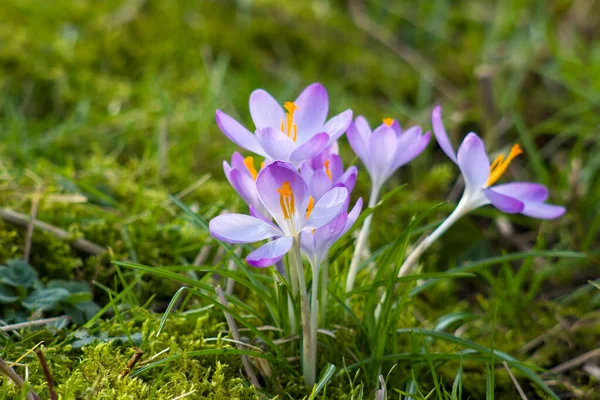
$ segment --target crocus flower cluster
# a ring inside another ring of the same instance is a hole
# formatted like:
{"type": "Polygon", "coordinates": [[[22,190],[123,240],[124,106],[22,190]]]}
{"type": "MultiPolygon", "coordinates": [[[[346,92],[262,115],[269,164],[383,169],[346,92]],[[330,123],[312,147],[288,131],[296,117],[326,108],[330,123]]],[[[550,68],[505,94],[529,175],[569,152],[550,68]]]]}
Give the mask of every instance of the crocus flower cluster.
{"type": "Polygon", "coordinates": [[[209,227],[212,234],[221,240],[233,243],[251,243],[266,239],[274,239],[248,256],[246,260],[252,266],[267,267],[282,259],[292,246],[293,239],[297,237],[306,256],[316,268],[323,262],[331,245],[349,229],[358,216],[362,207],[362,199],[348,213],[349,195],[356,181],[357,168],[353,166],[344,171],[342,161],[337,152],[337,139],[343,135],[352,121],[352,112],[347,110],[325,122],[328,111],[328,96],[324,87],[317,83],[306,87],[294,102],[286,102],[283,107],[267,92],[260,89],[253,92],[250,97],[250,113],[256,128],[254,134],[237,121],[220,110],[216,114],[216,120],[223,133],[239,146],[265,158],[259,168],[253,156],[243,157],[238,151],[233,154],[230,164],[224,161],[223,166],[227,179],[249,207],[250,216],[235,214],[220,216],[212,220],[209,227]],[[331,203],[333,195],[340,203],[331,203]]]}
{"type": "MultiPolygon", "coordinates": [[[[305,383],[314,385],[316,374],[316,356],[319,295],[326,296],[327,276],[327,256],[332,245],[352,227],[362,210],[364,202],[359,198],[352,206],[350,197],[356,182],[358,171],[355,165],[345,169],[337,150],[337,141],[345,132],[350,145],[366,169],[371,182],[371,193],[368,206],[375,207],[384,184],[399,168],[416,158],[428,145],[431,135],[416,125],[403,130],[397,120],[388,117],[374,130],[361,115],[352,122],[352,111],[347,110],[327,120],[329,104],[327,92],[322,85],[315,83],[305,88],[295,101],[281,105],[268,93],[260,88],[250,95],[249,107],[254,126],[251,130],[220,110],[216,112],[217,123],[222,132],[236,144],[254,155],[243,156],[236,151],[229,162],[223,162],[226,178],[248,206],[249,214],[230,214],[218,216],[210,221],[209,228],[214,237],[230,243],[263,243],[245,258],[249,265],[261,268],[281,263],[289,252],[288,267],[285,271],[293,289],[288,300],[291,332],[295,325],[295,299],[299,294],[303,340],[303,364],[305,383]],[[302,255],[309,261],[312,271],[312,287],[310,300],[306,286],[302,255]]],[[[471,210],[489,204],[504,212],[545,219],[557,218],[566,211],[563,207],[546,203],[548,191],[543,185],[528,182],[498,183],[513,160],[523,152],[519,145],[514,145],[507,155],[501,154],[491,162],[481,139],[475,133],[468,133],[456,153],[442,123],[440,107],[435,107],[432,116],[433,131],[440,147],[459,168],[465,181],[464,193],[454,212],[411,252],[400,268],[400,276],[408,274],[424,251],[456,221],[471,210]]],[[[352,290],[367,243],[371,220],[370,214],[365,220],[359,234],[346,279],[346,291],[352,290]]]]}

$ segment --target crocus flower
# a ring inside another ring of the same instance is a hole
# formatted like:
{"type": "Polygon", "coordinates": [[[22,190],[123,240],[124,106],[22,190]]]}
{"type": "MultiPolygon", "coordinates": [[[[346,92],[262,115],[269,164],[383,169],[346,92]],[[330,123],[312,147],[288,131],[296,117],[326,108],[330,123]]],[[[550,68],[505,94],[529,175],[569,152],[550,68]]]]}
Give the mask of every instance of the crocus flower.
{"type": "Polygon", "coordinates": [[[411,127],[403,132],[400,125],[396,120],[389,118],[384,119],[382,124],[373,131],[364,117],[360,116],[348,127],[347,136],[351,147],[364,164],[369,174],[374,187],[378,188],[400,167],[411,161],[425,149],[430,139],[430,132],[423,134],[421,128],[417,126],[411,127]]]}
{"type": "Polygon", "coordinates": [[[507,213],[518,213],[535,218],[546,219],[553,219],[562,216],[565,211],[564,207],[545,203],[548,197],[548,191],[546,187],[538,183],[518,182],[496,185],[495,184],[503,175],[514,158],[523,153],[521,147],[517,144],[513,146],[506,157],[501,153],[491,164],[486,152],[484,144],[480,138],[474,133],[470,133],[465,137],[456,154],[445,129],[441,117],[441,110],[439,106],[434,108],[432,115],[432,123],[435,136],[440,146],[445,153],[460,169],[465,181],[465,190],[459,206],[467,211],[484,205],[491,204],[500,210],[507,213]]]}
{"type": "Polygon", "coordinates": [[[257,176],[256,183],[258,197],[276,224],[268,222],[261,218],[240,214],[230,214],[218,216],[210,221],[209,228],[212,235],[218,239],[231,243],[251,243],[267,239],[276,238],[262,246],[247,256],[246,261],[251,265],[257,267],[267,267],[282,259],[302,232],[319,228],[331,222],[343,212],[343,207],[347,204],[348,192],[344,187],[335,187],[327,193],[317,202],[311,201],[306,182],[291,164],[277,161],[264,168],[257,176]]]}
{"type": "Polygon", "coordinates": [[[350,212],[346,211],[348,207],[348,200],[343,208],[345,211],[331,222],[319,228],[309,231],[305,230],[301,235],[301,244],[302,250],[313,267],[318,268],[326,258],[332,245],[350,229],[360,214],[363,204],[362,198],[359,198],[350,212]]]}
{"type": "Polygon", "coordinates": [[[250,111],[256,130],[256,135],[252,133],[240,123],[220,110],[216,111],[216,120],[222,132],[230,139],[239,146],[264,157],[273,160],[289,162],[298,167],[303,161],[313,157],[329,146],[346,131],[352,119],[352,111],[347,110],[325,122],[328,111],[328,95],[322,84],[314,83],[305,88],[294,102],[286,102],[283,107],[266,91],[259,89],[252,92],[249,103],[250,111]]]}
{"type": "Polygon", "coordinates": [[[328,148],[318,155],[311,159],[304,162],[299,171],[309,187],[309,192],[315,200],[318,200],[328,191],[335,186],[341,185],[347,188],[350,193],[352,191],[356,182],[357,172],[357,168],[353,166],[344,171],[341,158],[335,153],[335,149],[328,148]]]}
{"type": "Polygon", "coordinates": [[[228,181],[232,186],[249,206],[252,212],[258,212],[262,216],[266,218],[270,215],[260,200],[256,186],[256,180],[259,172],[255,166],[254,158],[250,156],[244,158],[240,153],[234,152],[231,159],[231,165],[225,161],[223,163],[223,168],[228,181]]]}

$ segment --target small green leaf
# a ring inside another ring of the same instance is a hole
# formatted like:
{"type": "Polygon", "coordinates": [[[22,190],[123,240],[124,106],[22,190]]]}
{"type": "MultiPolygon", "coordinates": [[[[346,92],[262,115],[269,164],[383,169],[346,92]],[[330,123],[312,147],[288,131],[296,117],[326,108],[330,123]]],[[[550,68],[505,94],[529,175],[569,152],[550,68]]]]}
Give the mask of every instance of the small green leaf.
{"type": "Polygon", "coordinates": [[[7,267],[0,269],[0,282],[1,282],[14,287],[23,287],[28,288],[33,286],[37,280],[37,271],[27,263],[21,260],[11,260],[7,262],[7,267]]]}
{"type": "Polygon", "coordinates": [[[85,282],[77,281],[57,280],[53,280],[48,282],[49,283],[45,286],[49,289],[57,288],[61,288],[65,289],[71,293],[91,293],[90,286],[85,282]]]}
{"type": "Polygon", "coordinates": [[[63,303],[62,305],[65,311],[69,316],[73,323],[80,325],[88,321],[97,314],[100,308],[97,304],[91,301],[86,301],[73,304],[74,303],[63,303]]]}
{"type": "Polygon", "coordinates": [[[50,289],[40,289],[30,294],[27,298],[22,301],[24,307],[30,310],[38,310],[43,311],[52,309],[56,307],[58,303],[68,298],[70,294],[66,289],[58,288],[54,288],[50,289]]]}
{"type": "Polygon", "coordinates": [[[0,303],[10,304],[18,300],[18,298],[14,292],[15,291],[11,288],[0,284],[0,303]]]}
{"type": "Polygon", "coordinates": [[[85,302],[92,300],[92,296],[91,293],[81,292],[77,292],[79,293],[72,293],[63,301],[73,305],[85,302]]]}

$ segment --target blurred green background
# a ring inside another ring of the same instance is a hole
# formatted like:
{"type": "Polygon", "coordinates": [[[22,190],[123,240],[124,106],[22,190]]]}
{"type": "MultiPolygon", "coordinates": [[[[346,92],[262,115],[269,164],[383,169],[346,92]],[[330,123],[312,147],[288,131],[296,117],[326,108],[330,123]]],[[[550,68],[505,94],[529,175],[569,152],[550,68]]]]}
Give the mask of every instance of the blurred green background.
{"type": "MultiPolygon", "coordinates": [[[[152,265],[190,264],[204,245],[215,245],[210,237],[182,223],[167,196],[177,194],[207,219],[224,209],[245,209],[223,177],[222,163],[236,148],[218,129],[213,116],[218,108],[251,126],[247,99],[254,88],[264,88],[281,101],[293,99],[306,84],[319,81],[329,90],[330,116],[349,107],[375,124],[386,116],[399,119],[403,126],[419,124],[429,131],[431,108],[442,104],[446,125],[456,145],[469,130],[481,134],[492,153],[518,142],[526,150],[506,175],[511,179],[540,181],[551,188],[551,202],[567,206],[567,214],[558,221],[542,222],[485,209],[459,223],[425,259],[425,271],[445,270],[449,264],[515,251],[549,249],[587,252],[585,260],[546,260],[537,263],[523,285],[512,291],[505,275],[496,271],[465,286],[443,287],[428,296],[428,307],[446,307],[450,303],[488,311],[495,300],[511,305],[498,321],[511,329],[524,323],[515,340],[528,341],[566,317],[579,318],[592,312],[596,326],[583,342],[575,335],[570,348],[560,349],[560,340],[540,364],[549,368],[590,349],[589,343],[599,338],[596,311],[600,297],[587,282],[600,276],[600,4],[591,0],[426,1],[308,1],[244,0],[234,1],[72,0],[2,0],[0,8],[0,206],[28,214],[35,191],[42,192],[38,218],[112,249],[114,257],[152,265]]],[[[408,184],[376,217],[371,241],[375,249],[397,237],[412,216],[446,199],[456,202],[456,170],[433,141],[425,153],[395,175],[386,190],[404,182],[408,184]]],[[[43,279],[74,279],[119,286],[113,269],[105,261],[79,253],[50,235],[39,232],[33,237],[31,262],[43,279]]],[[[0,223],[0,262],[23,256],[24,229],[0,223]]],[[[139,283],[139,302],[156,293],[154,306],[161,311],[178,286],[151,281],[139,283]]],[[[368,195],[368,178],[362,174],[355,195],[368,195]]],[[[347,164],[354,160],[344,137],[341,150],[347,164]]],[[[452,205],[445,205],[429,223],[442,218],[452,205]]],[[[107,295],[95,288],[96,300],[102,304],[107,295]]],[[[588,385],[588,374],[573,376],[588,385]]]]}

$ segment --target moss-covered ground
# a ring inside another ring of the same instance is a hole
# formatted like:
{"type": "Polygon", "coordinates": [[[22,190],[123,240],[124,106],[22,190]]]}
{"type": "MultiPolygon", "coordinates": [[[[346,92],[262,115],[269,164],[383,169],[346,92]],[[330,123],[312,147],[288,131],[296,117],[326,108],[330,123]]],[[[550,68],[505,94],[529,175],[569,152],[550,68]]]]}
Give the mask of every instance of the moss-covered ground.
{"type": "MultiPolygon", "coordinates": [[[[224,178],[221,164],[237,148],[218,130],[213,113],[219,108],[250,125],[247,100],[251,90],[262,86],[280,100],[292,98],[306,85],[319,80],[329,91],[331,114],[349,108],[373,121],[392,115],[406,125],[417,123],[429,129],[431,106],[442,103],[455,144],[468,131],[478,132],[496,149],[519,141],[527,154],[510,169],[511,178],[540,181],[551,188],[551,202],[567,206],[567,214],[557,221],[539,221],[484,208],[461,221],[423,257],[422,273],[443,272],[458,265],[473,276],[453,276],[415,289],[416,282],[405,283],[390,326],[376,328],[369,316],[381,290],[366,274],[358,277],[365,290],[350,298],[350,311],[343,308],[343,281],[351,250],[339,245],[332,266],[331,297],[319,354],[321,371],[332,363],[336,368],[317,397],[333,399],[374,398],[385,378],[388,398],[519,399],[520,394],[508,371],[512,371],[526,398],[600,398],[600,290],[593,284],[600,276],[600,12],[597,2],[573,0],[479,1],[305,1],[3,0],[0,4],[0,208],[29,215],[35,207],[37,219],[69,232],[67,241],[39,228],[29,236],[25,227],[0,220],[0,264],[27,256],[42,286],[55,279],[86,283],[98,308],[81,319],[13,330],[15,323],[65,315],[70,309],[65,303],[33,314],[16,301],[0,301],[0,317],[7,325],[0,334],[0,354],[41,398],[50,398],[47,381],[33,349],[40,341],[60,399],[202,399],[301,398],[312,395],[300,376],[297,341],[269,328],[282,318],[272,313],[277,301],[252,289],[271,287],[273,276],[268,270],[242,271],[230,301],[239,323],[262,328],[242,331],[263,388],[251,388],[211,287],[220,280],[210,269],[224,269],[236,260],[201,225],[225,209],[243,211],[245,207],[224,178]],[[99,256],[71,245],[82,237],[108,250],[99,256]],[[182,292],[164,320],[162,315],[181,286],[195,287],[196,293],[182,292]],[[120,378],[137,347],[144,353],[128,375],[120,378]],[[159,274],[113,263],[123,260],[154,268],[159,274]]],[[[434,144],[388,183],[386,193],[403,184],[375,213],[370,249],[380,249],[400,238],[412,217],[447,199],[447,203],[426,215],[407,243],[411,244],[449,213],[456,199],[455,167],[434,144]]],[[[26,393],[0,375],[0,399],[25,398],[26,393]]],[[[360,173],[355,197],[368,195],[368,177],[360,173]]],[[[354,158],[344,138],[340,150],[348,164],[354,158]]],[[[388,247],[380,262],[398,256],[388,247]]]]}

